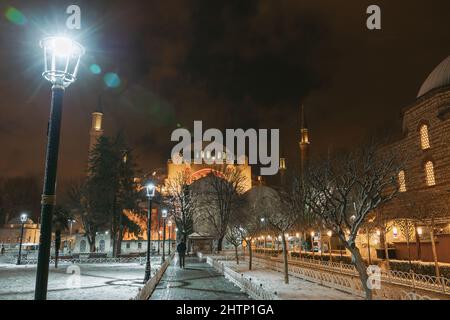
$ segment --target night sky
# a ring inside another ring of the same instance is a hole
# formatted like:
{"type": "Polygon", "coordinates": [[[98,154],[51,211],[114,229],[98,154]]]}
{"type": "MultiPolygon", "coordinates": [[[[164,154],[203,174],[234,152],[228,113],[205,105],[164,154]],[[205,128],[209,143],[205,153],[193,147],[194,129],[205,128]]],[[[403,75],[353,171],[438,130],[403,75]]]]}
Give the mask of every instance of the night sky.
{"type": "Polygon", "coordinates": [[[137,154],[140,167],[145,171],[165,165],[171,150],[170,134],[177,126],[192,127],[194,120],[203,120],[204,128],[279,128],[281,132],[281,147],[290,165],[298,160],[299,106],[304,102],[309,125],[313,152],[319,154],[330,148],[348,147],[367,135],[389,127],[400,131],[401,109],[413,103],[422,83],[435,66],[450,54],[449,28],[450,4],[449,0],[415,1],[316,0],[270,1],[232,0],[224,1],[135,1],[131,0],[85,1],[14,1],[2,0],[0,6],[0,177],[43,175],[47,125],[50,103],[50,86],[40,75],[43,70],[43,55],[39,47],[39,39],[64,29],[66,6],[77,3],[82,9],[82,31],[74,35],[87,49],[78,81],[66,91],[60,152],[59,175],[61,181],[81,177],[86,166],[91,112],[96,108],[99,95],[103,96],[105,117],[104,124],[107,136],[122,130],[137,154]],[[366,7],[376,3],[382,8],[382,31],[369,31],[366,27],[366,7]],[[104,78],[112,73],[118,74],[121,84],[116,88],[107,88],[104,78]],[[13,21],[4,14],[10,5],[21,11],[23,18],[13,21]],[[94,63],[102,69],[100,74],[93,73],[91,67],[94,63]]]}

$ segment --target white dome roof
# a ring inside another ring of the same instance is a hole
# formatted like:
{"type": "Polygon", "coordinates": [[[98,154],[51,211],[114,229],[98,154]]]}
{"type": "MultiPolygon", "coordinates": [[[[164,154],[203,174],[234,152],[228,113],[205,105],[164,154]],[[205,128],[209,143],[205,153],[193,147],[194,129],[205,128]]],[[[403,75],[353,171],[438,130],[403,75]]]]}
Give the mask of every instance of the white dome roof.
{"type": "Polygon", "coordinates": [[[420,97],[434,89],[450,85],[450,56],[449,56],[437,66],[425,81],[421,87],[417,97],[420,97]]]}

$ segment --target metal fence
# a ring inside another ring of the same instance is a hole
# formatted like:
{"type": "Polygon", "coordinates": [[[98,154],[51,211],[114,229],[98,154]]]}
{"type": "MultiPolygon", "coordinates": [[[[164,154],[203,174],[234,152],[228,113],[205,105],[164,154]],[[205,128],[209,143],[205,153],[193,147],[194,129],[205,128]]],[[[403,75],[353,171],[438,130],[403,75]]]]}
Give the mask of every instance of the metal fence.
{"type": "MultiPolygon", "coordinates": [[[[92,264],[113,263],[134,263],[145,264],[146,258],[144,257],[128,257],[106,258],[90,258],[86,257],[86,258],[59,259],[58,260],[58,265],[71,264],[92,264]]],[[[27,259],[21,258],[21,265],[32,265],[37,264],[37,259],[27,259]]],[[[17,261],[17,257],[8,257],[8,262],[14,265],[17,261]]],[[[50,259],[50,264],[54,264],[56,259],[50,259]]]]}
{"type": "MultiPolygon", "coordinates": [[[[425,290],[442,293],[450,296],[450,280],[449,278],[418,274],[414,272],[407,272],[391,270],[381,270],[381,277],[383,282],[393,284],[406,286],[414,289],[419,288],[425,290]]],[[[305,258],[291,258],[288,260],[292,263],[307,266],[312,268],[325,270],[345,274],[358,276],[358,273],[354,265],[337,262],[324,261],[305,258]]],[[[281,259],[276,258],[277,262],[281,259]]]]}
{"type": "MultiPolygon", "coordinates": [[[[323,261],[304,258],[290,258],[288,266],[288,271],[291,275],[338,289],[353,294],[360,296],[365,296],[357,270],[353,265],[336,262],[323,261]]],[[[381,290],[374,290],[375,295],[381,298],[386,298],[401,299],[412,296],[425,299],[431,298],[426,294],[446,299],[450,298],[449,278],[437,277],[425,275],[421,275],[411,272],[392,271],[381,270],[381,290]],[[421,291],[425,295],[420,295],[415,291],[421,291]]],[[[254,261],[263,266],[280,272],[284,271],[282,259],[272,258],[256,255],[254,261]]]]}
{"type": "Polygon", "coordinates": [[[237,286],[244,292],[248,294],[252,298],[258,300],[280,300],[276,292],[271,292],[264,288],[262,284],[258,284],[250,278],[246,278],[242,273],[239,273],[233,270],[229,266],[224,265],[223,260],[233,260],[232,257],[226,256],[207,256],[207,263],[212,266],[216,270],[225,276],[229,280],[237,286]]]}

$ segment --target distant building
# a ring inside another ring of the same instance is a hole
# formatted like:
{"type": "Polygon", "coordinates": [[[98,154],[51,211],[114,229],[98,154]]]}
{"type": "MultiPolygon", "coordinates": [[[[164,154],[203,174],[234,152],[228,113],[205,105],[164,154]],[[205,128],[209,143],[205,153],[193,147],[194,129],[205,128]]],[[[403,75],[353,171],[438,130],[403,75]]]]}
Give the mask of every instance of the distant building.
{"type": "MultiPolygon", "coordinates": [[[[434,214],[434,230],[437,254],[440,261],[450,262],[450,125],[450,56],[433,70],[421,87],[415,101],[403,110],[403,119],[402,134],[398,139],[386,146],[387,150],[398,150],[407,157],[404,167],[398,172],[398,180],[400,195],[388,204],[383,210],[388,216],[397,217],[413,217],[419,213],[422,217],[422,221],[415,220],[411,221],[412,227],[409,238],[410,246],[409,254],[413,260],[420,259],[426,261],[432,261],[429,221],[434,214]],[[416,238],[420,239],[420,250],[416,242],[416,238]]],[[[401,221],[397,219],[391,222],[391,227],[387,235],[387,241],[395,247],[397,258],[408,259],[408,253],[405,233],[408,228],[403,230],[400,226],[401,221]]],[[[370,237],[372,249],[380,245],[379,236],[375,232],[370,237]]],[[[359,238],[359,248],[367,248],[367,240],[365,235],[359,238]]],[[[367,250],[361,249],[362,254],[367,256],[367,250]]]]}
{"type": "MultiPolygon", "coordinates": [[[[20,216],[12,219],[6,224],[0,226],[0,245],[3,245],[7,248],[16,248],[18,249],[20,241],[21,232],[22,224],[20,220],[20,216]]],[[[23,243],[26,244],[32,244],[34,245],[39,243],[40,231],[39,225],[35,223],[30,219],[24,224],[23,243]]]]}

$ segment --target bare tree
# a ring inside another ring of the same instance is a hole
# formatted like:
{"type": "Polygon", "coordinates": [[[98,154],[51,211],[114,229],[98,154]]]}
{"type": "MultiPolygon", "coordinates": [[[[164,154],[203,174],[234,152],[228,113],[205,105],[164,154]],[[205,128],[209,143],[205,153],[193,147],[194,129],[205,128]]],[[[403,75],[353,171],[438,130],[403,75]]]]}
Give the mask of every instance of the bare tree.
{"type": "Polygon", "coordinates": [[[221,251],[223,242],[233,210],[236,210],[240,205],[242,200],[241,196],[245,189],[245,178],[240,169],[236,167],[224,165],[217,165],[205,179],[208,189],[202,196],[201,206],[203,217],[209,224],[214,231],[217,241],[217,251],[221,251]]]}
{"type": "Polygon", "coordinates": [[[412,269],[411,256],[411,248],[410,250],[411,245],[410,244],[413,237],[415,228],[414,227],[414,221],[411,219],[407,218],[403,218],[401,219],[397,219],[395,220],[395,224],[399,227],[401,232],[404,236],[406,241],[408,254],[408,261],[410,269],[411,271],[412,269]]]}
{"type": "Polygon", "coordinates": [[[90,248],[90,252],[95,252],[95,247],[96,237],[97,231],[107,225],[104,215],[90,209],[90,196],[86,189],[85,183],[81,182],[73,182],[67,192],[68,208],[76,215],[80,217],[83,226],[84,234],[88,241],[90,248]]]}
{"type": "Polygon", "coordinates": [[[375,218],[374,223],[377,229],[379,230],[380,234],[380,243],[381,245],[384,250],[385,255],[386,269],[388,270],[390,269],[389,254],[387,238],[387,234],[390,230],[392,228],[392,224],[390,222],[392,219],[390,215],[387,212],[384,207],[380,206],[375,212],[375,218]]]}
{"type": "Polygon", "coordinates": [[[380,152],[378,146],[373,143],[365,147],[359,148],[352,152],[341,153],[318,163],[315,167],[310,170],[307,176],[308,194],[306,198],[307,204],[323,222],[330,229],[336,234],[347,249],[351,252],[353,262],[360,276],[361,281],[366,294],[366,299],[372,299],[372,292],[367,283],[368,277],[366,266],[356,245],[356,238],[368,215],[380,206],[389,201],[396,195],[398,190],[397,175],[401,166],[398,157],[390,152],[380,152]]]}
{"type": "Polygon", "coordinates": [[[259,200],[260,195],[255,188],[247,192],[243,197],[243,202],[241,206],[237,208],[235,214],[232,215],[232,224],[240,234],[241,239],[245,243],[249,253],[249,260],[248,264],[249,270],[252,270],[253,255],[252,246],[253,241],[266,226],[261,209],[261,202],[259,200]]]}
{"type": "Polygon", "coordinates": [[[304,194],[302,184],[294,181],[285,187],[282,187],[277,190],[261,186],[255,188],[258,194],[257,199],[260,212],[263,216],[263,221],[267,223],[269,227],[281,236],[281,240],[283,253],[284,271],[284,280],[287,285],[289,283],[288,264],[288,251],[286,233],[289,232],[298,221],[300,215],[299,212],[304,210],[304,194]]]}
{"type": "Polygon", "coordinates": [[[225,236],[226,240],[234,246],[235,252],[236,263],[239,264],[239,259],[238,248],[242,243],[242,234],[240,230],[240,226],[238,225],[230,225],[225,236]]]}
{"type": "Polygon", "coordinates": [[[432,251],[435,268],[435,273],[437,277],[440,277],[440,273],[435,240],[435,231],[437,223],[442,218],[447,216],[449,211],[449,196],[447,192],[436,190],[416,191],[412,190],[401,194],[399,198],[400,210],[400,214],[396,217],[401,219],[396,221],[409,221],[408,226],[408,234],[401,228],[402,234],[404,234],[407,241],[412,237],[412,233],[415,233],[418,246],[420,243],[420,238],[417,231],[417,223],[420,223],[428,227],[430,234],[430,239],[432,247],[432,251]]]}
{"type": "Polygon", "coordinates": [[[194,215],[196,211],[198,203],[197,198],[194,193],[190,174],[186,172],[178,173],[174,178],[169,179],[166,183],[166,196],[165,201],[174,220],[178,229],[178,231],[182,236],[183,242],[187,243],[187,238],[193,231],[193,227],[194,215]]]}

